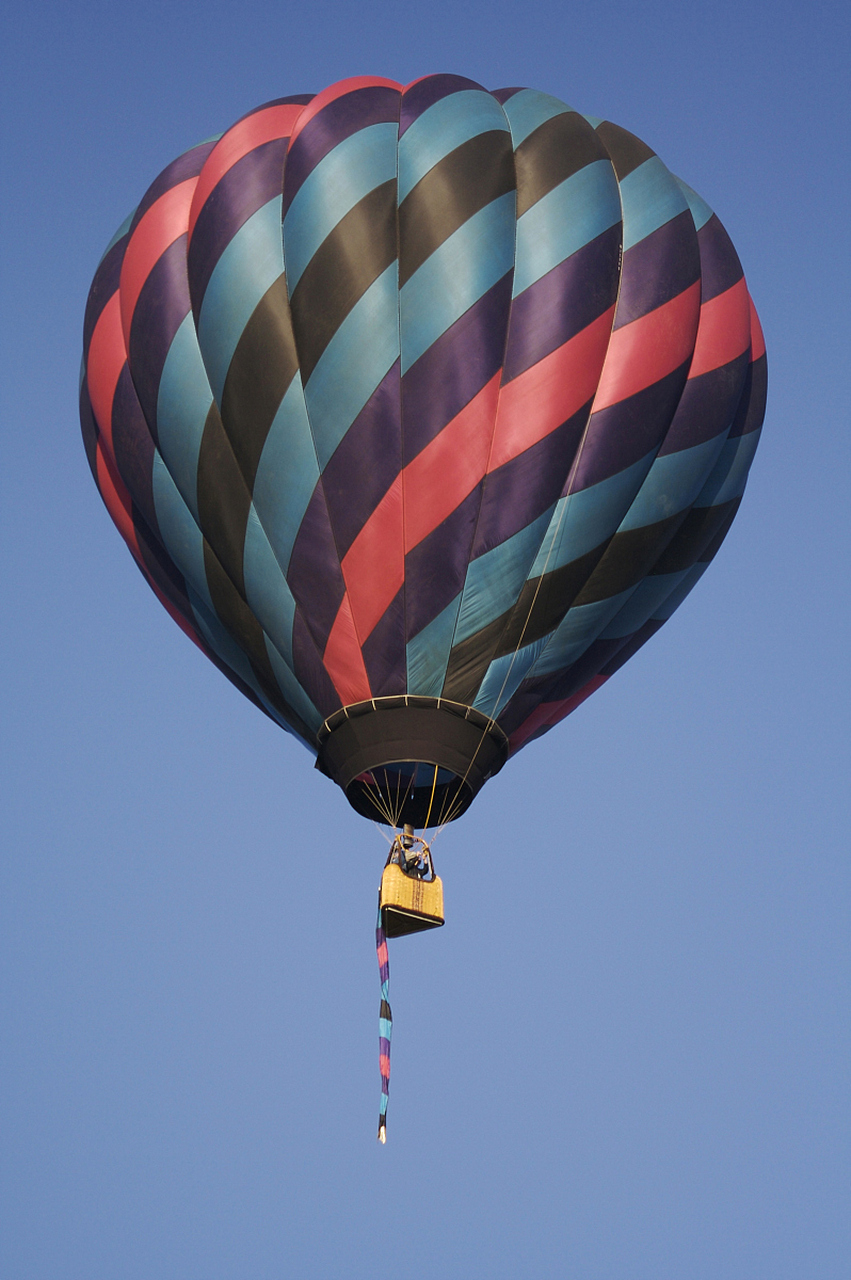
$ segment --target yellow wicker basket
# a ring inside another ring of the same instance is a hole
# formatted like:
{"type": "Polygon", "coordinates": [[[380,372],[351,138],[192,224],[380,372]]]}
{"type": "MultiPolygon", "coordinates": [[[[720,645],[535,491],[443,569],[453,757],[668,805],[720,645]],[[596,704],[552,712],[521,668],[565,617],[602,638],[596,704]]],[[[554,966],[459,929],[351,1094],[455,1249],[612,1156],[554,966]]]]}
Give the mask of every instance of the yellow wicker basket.
{"type": "Polygon", "coordinates": [[[444,925],[443,890],[441,879],[436,876],[431,880],[425,880],[405,874],[397,863],[388,863],[383,872],[380,891],[380,904],[384,929],[387,937],[394,937],[444,925]]]}

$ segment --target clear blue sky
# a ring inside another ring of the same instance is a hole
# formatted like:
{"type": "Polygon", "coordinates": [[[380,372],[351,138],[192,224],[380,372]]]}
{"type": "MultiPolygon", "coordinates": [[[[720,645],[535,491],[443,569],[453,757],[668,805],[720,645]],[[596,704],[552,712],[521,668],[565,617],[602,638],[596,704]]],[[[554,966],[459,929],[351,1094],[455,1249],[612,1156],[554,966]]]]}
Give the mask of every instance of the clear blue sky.
{"type": "Polygon", "coordinates": [[[849,635],[849,19],[847,5],[626,3],[310,3],[19,4],[8,13],[3,75],[3,667],[6,756],[3,778],[0,1274],[12,1280],[249,1280],[375,1276],[477,1280],[845,1280],[851,1266],[848,1145],[849,635]],[[390,945],[395,1035],[388,1146],[376,1146],[378,980],[372,937],[376,888],[386,846],[293,742],[255,711],[188,643],[154,600],[113,528],[88,475],[76,412],[83,307],[92,272],[110,235],[169,159],[265,100],[366,72],[404,80],[452,70],[490,85],[529,84],[637,132],[717,210],[737,246],[766,331],[770,382],[767,422],[741,512],[717,560],[672,623],[557,731],[525,750],[434,848],[447,893],[447,928],[390,945]]]}

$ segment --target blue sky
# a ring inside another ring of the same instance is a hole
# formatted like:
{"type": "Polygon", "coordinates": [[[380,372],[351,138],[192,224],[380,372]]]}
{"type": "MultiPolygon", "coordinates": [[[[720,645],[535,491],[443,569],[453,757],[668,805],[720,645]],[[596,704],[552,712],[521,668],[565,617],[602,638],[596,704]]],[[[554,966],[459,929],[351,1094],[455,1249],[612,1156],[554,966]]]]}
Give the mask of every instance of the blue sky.
{"type": "Polygon", "coordinates": [[[848,1275],[848,958],[849,478],[847,155],[849,26],[845,4],[557,5],[315,3],[298,11],[260,1],[127,7],[83,2],[73,7],[35,2],[8,14],[3,93],[3,674],[7,748],[0,916],[3,1112],[0,1272],[17,1280],[248,1280],[369,1275],[386,1268],[402,1279],[553,1276],[587,1280],[831,1280],[848,1275]],[[265,100],[367,72],[404,80],[452,70],[489,85],[530,84],[638,133],[716,209],[736,244],[766,332],[770,386],[766,425],[741,512],[715,563],[671,623],[561,728],[525,750],[435,844],[449,915],[445,930],[390,944],[395,1033],[388,1147],[376,1146],[378,980],[372,937],[375,892],[386,847],[294,743],[258,714],[189,644],[154,601],[103,510],[86,467],[75,408],[83,310],[92,271],[114,230],[168,160],[265,100]]]}

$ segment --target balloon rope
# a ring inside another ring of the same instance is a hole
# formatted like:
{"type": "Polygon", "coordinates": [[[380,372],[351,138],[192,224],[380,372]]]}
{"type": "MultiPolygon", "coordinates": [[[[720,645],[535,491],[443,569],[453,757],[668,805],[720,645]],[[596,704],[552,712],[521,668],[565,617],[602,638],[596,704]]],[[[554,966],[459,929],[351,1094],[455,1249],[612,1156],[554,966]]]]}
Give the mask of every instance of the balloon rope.
{"type": "Polygon", "coordinates": [[[428,827],[435,795],[436,785],[438,773],[438,766],[434,765],[434,776],[426,819],[423,825],[423,830],[427,829],[428,827]]]}
{"type": "Polygon", "coordinates": [[[381,1094],[377,1140],[382,1143],[386,1143],[386,1115],[389,1098],[390,1054],[390,1047],[392,1032],[392,1017],[389,1001],[389,957],[386,936],[383,926],[380,899],[376,927],[376,947],[381,986],[381,995],[379,1025],[379,1063],[381,1079],[381,1094]]]}
{"type": "Polygon", "coordinates": [[[385,802],[381,792],[380,785],[374,781],[374,775],[372,775],[375,788],[375,795],[370,790],[370,784],[366,782],[364,784],[366,794],[386,823],[392,827],[396,825],[391,814],[388,806],[385,802]]]}

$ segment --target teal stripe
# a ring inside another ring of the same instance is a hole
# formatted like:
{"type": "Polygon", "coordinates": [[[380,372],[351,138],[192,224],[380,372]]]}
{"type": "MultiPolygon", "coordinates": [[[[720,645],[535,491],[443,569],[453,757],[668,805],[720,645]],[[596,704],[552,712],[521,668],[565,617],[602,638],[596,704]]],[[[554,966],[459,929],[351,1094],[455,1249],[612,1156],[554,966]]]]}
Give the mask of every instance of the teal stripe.
{"type": "Polygon", "coordinates": [[[281,196],[275,196],[247,220],[226,247],[212,273],[202,303],[198,327],[198,340],[214,397],[220,405],[229,367],[243,330],[261,299],[283,271],[283,254],[281,224],[281,196]]]}
{"type": "Polygon", "coordinates": [[[588,114],[582,113],[585,120],[596,130],[604,122],[603,118],[596,117],[588,114]]]}
{"type": "Polygon", "coordinates": [[[693,447],[655,459],[634,501],[619,527],[618,532],[639,529],[668,518],[692,505],[710,474],[724,446],[727,433],[721,433],[714,438],[693,447]]]}
{"type": "Polygon", "coordinates": [[[390,1040],[392,1036],[392,1023],[388,1020],[383,1018],[379,1018],[379,1032],[380,1036],[388,1040],[390,1040]]]}
{"type": "Polygon", "coordinates": [[[546,642],[545,638],[519,649],[516,654],[500,657],[490,664],[473,704],[476,709],[493,718],[497,717],[505,707],[533,666],[546,642]]]}
{"type": "Polygon", "coordinates": [[[437,697],[441,695],[448,665],[455,625],[461,600],[460,592],[426,627],[407,643],[406,652],[407,676],[407,689],[409,693],[419,696],[437,697]]]}
{"type": "Polygon", "coordinates": [[[363,128],[340,143],[316,165],[297,192],[284,220],[284,250],[289,291],[291,295],[310,260],[328,235],[345,215],[369,192],[396,177],[398,125],[393,122],[374,124],[363,128]]]}
{"type": "Polygon", "coordinates": [[[262,692],[246,656],[223,626],[217,616],[208,610],[201,599],[190,589],[189,596],[198,630],[210,648],[222,662],[236,674],[252,691],[273,720],[283,729],[305,745],[309,745],[291,728],[262,692]]]}
{"type": "Polygon", "coordinates": [[[157,435],[160,452],[180,492],[197,521],[198,517],[197,496],[197,470],[201,441],[212,398],[212,394],[196,338],[193,316],[190,311],[178,328],[165,361],[158,391],[157,410],[157,435]]]}
{"type": "Polygon", "coordinates": [[[643,459],[613,476],[590,487],[559,499],[550,521],[550,525],[529,574],[533,578],[567,564],[598,547],[614,534],[649,469],[655,455],[652,451],[643,459]]]}
{"type": "Polygon", "coordinates": [[[696,230],[698,231],[713,217],[713,211],[698,193],[675,175],[673,175],[677,183],[684,195],[691,211],[696,230]]]}
{"type": "Polygon", "coordinates": [[[535,130],[548,120],[563,114],[571,113],[573,109],[555,97],[535,90],[523,89],[502,105],[502,109],[509,122],[513,145],[515,149],[535,130]]]}
{"type": "Polygon", "coordinates": [[[470,218],[440,245],[405,284],[400,291],[400,303],[402,346],[402,374],[406,372],[426,350],[492,286],[512,268],[514,256],[515,222],[515,192],[511,191],[491,202],[470,218]]]}
{"type": "Polygon", "coordinates": [[[760,431],[754,431],[746,435],[732,438],[727,440],[713,470],[697,498],[694,505],[699,508],[717,506],[741,496],[744,490],[748,474],[757,447],[760,431]]]}
{"type": "Polygon", "coordinates": [[[243,564],[246,602],[289,667],[293,667],[292,634],[296,605],[279,563],[253,507],[249,511],[244,545],[243,564]]]}
{"type": "Polygon", "coordinates": [[[652,616],[655,621],[667,621],[690,593],[708,568],[708,562],[699,562],[687,571],[680,585],[657,607],[652,616]]]}
{"type": "Polygon", "coordinates": [[[505,115],[499,103],[485,90],[462,90],[441,99],[423,112],[404,133],[399,141],[399,203],[403,200],[426,173],[453,150],[481,133],[499,129],[508,132],[505,115]]]}
{"type": "MultiPolygon", "coordinates": [[[[258,465],[253,490],[253,505],[262,528],[278,562],[286,570],[289,564],[296,536],[319,477],[319,469],[302,390],[300,374],[296,373],[278,409],[267,436],[258,465]]],[[[249,563],[249,549],[246,545],[246,573],[256,577],[253,566],[249,563]]]]}
{"type": "MultiPolygon", "coordinates": [[[[324,720],[271,640],[269,636],[264,634],[266,649],[276,680],[286,702],[310,729],[315,732],[320,728],[324,720]]],[[[316,745],[297,736],[314,756],[318,753],[316,745]]]]}
{"type": "MultiPolygon", "coordinates": [[[[278,723],[292,732],[262,693],[247,658],[218,620],[208,588],[204,559],[203,535],[178,490],[162,458],[155,452],[152,473],[153,497],[163,545],[183,577],[199,629],[215,653],[249,685],[278,723]]],[[[279,644],[292,662],[292,623],[295,607],[291,594],[253,510],[249,514],[246,536],[246,601],[264,632],[264,642],[280,689],[287,703],[313,729],[318,728],[323,719],[299,685],[286,660],[276,649],[279,644]],[[264,544],[265,556],[258,549],[258,544],[264,544]]]]}
{"type": "Polygon", "coordinates": [[[676,180],[657,155],[648,159],[629,174],[619,183],[623,210],[624,236],[623,248],[624,253],[660,227],[688,208],[685,197],[676,180]]]}
{"type": "Polygon", "coordinates": [[[479,631],[504,613],[517,601],[547,529],[554,508],[552,506],[536,520],[488,552],[478,557],[468,565],[454,643],[457,644],[479,631]]]}
{"type": "Polygon", "coordinates": [[[558,185],[538,201],[517,220],[517,239],[513,296],[518,295],[575,252],[621,220],[621,207],[616,176],[609,160],[602,159],[589,164],[558,185]]]}
{"type": "Polygon", "coordinates": [[[633,587],[615,596],[594,603],[571,608],[546,642],[542,653],[528,674],[536,676],[554,673],[568,667],[582,655],[632,595],[633,587]]]}
{"type": "Polygon", "coordinates": [[[357,415],[399,356],[398,285],[398,262],[394,261],[360,298],[339,327],[317,363],[305,388],[305,397],[320,467],[324,468],[357,415]]]}
{"type": "Polygon", "coordinates": [[[655,616],[657,610],[692,570],[688,569],[669,574],[659,575],[650,574],[635,589],[632,595],[602,632],[600,639],[622,639],[632,636],[651,618],[655,616]]]}
{"type": "Polygon", "coordinates": [[[204,562],[203,536],[193,514],[185,502],[160,454],[155,451],[152,470],[152,492],[162,544],[188,585],[196,591],[210,611],[214,613],[214,607],[209,593],[204,562]]]}

